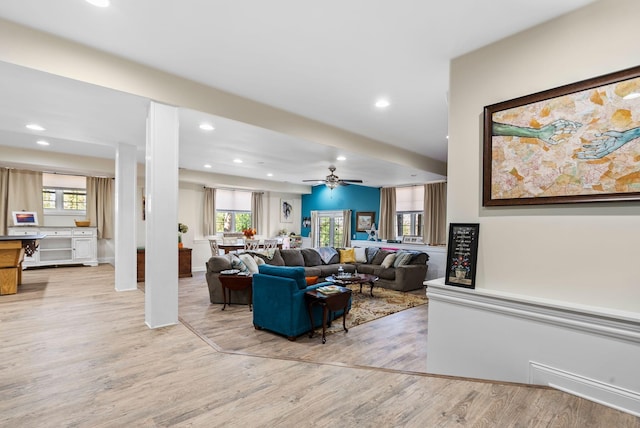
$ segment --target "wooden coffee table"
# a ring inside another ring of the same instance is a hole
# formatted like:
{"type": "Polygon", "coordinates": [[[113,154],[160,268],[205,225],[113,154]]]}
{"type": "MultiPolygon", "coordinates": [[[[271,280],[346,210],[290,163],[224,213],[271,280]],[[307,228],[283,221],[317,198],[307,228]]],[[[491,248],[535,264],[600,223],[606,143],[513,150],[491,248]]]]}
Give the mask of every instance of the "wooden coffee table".
{"type": "Polygon", "coordinates": [[[334,275],[327,277],[326,280],[333,283],[339,285],[360,284],[360,293],[362,293],[362,284],[370,284],[370,294],[373,298],[373,291],[374,283],[378,281],[379,277],[371,274],[352,274],[348,277],[341,277],[339,278],[334,275]]]}
{"type": "Polygon", "coordinates": [[[326,332],[327,322],[331,322],[328,318],[328,313],[340,310],[344,310],[343,315],[343,328],[345,332],[349,332],[346,326],[346,314],[347,316],[349,302],[352,292],[349,288],[339,286],[340,292],[331,294],[324,294],[316,290],[307,291],[305,294],[305,299],[308,305],[308,310],[311,326],[311,330],[309,334],[309,338],[312,338],[314,333],[313,306],[318,305],[322,306],[323,311],[322,332],[322,344],[326,343],[326,332]]]}
{"type": "Polygon", "coordinates": [[[252,275],[228,275],[220,274],[219,279],[222,285],[223,299],[224,304],[222,310],[225,309],[228,301],[230,306],[231,294],[231,290],[243,290],[248,289],[249,297],[249,308],[252,312],[252,275]],[[229,297],[227,298],[227,293],[229,297]]]}

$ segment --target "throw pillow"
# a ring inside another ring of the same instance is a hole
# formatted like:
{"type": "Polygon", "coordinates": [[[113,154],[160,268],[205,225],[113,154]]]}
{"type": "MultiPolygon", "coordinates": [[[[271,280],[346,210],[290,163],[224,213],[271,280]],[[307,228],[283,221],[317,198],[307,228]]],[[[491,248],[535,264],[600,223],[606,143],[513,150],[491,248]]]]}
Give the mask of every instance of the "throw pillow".
{"type": "Polygon", "coordinates": [[[379,250],[379,248],[375,247],[367,247],[365,251],[367,259],[367,262],[365,263],[372,264],[373,264],[373,260],[378,252],[379,250]]]}
{"type": "Polygon", "coordinates": [[[308,276],[310,277],[306,277],[306,280],[307,286],[314,285],[318,282],[318,276],[308,276]]]}
{"type": "Polygon", "coordinates": [[[245,263],[235,255],[232,255],[231,260],[231,264],[233,269],[237,269],[241,272],[248,272],[248,269],[245,263]]]}
{"type": "Polygon", "coordinates": [[[358,247],[354,248],[356,262],[359,263],[367,263],[366,250],[365,248],[361,247],[358,247]]]}
{"type": "Polygon", "coordinates": [[[409,264],[414,255],[415,254],[409,253],[411,252],[403,251],[401,250],[396,253],[396,257],[393,266],[395,268],[405,265],[409,264]]]}
{"type": "Polygon", "coordinates": [[[395,253],[391,253],[387,255],[381,264],[381,267],[386,268],[384,269],[390,268],[393,264],[396,257],[396,255],[395,253]]]}
{"type": "Polygon", "coordinates": [[[340,259],[339,263],[343,264],[346,263],[356,263],[355,252],[353,248],[346,248],[344,249],[340,249],[339,251],[340,255],[340,259]]]}
{"type": "Polygon", "coordinates": [[[240,254],[238,257],[246,266],[250,274],[258,273],[258,266],[254,259],[252,255],[248,254],[240,254]]]}
{"type": "Polygon", "coordinates": [[[254,261],[255,261],[257,266],[261,265],[266,263],[263,259],[257,256],[254,256],[254,261]]]}
{"type": "Polygon", "coordinates": [[[388,251],[379,249],[373,258],[371,264],[376,265],[381,265],[382,263],[388,255],[393,253],[388,251]]]}

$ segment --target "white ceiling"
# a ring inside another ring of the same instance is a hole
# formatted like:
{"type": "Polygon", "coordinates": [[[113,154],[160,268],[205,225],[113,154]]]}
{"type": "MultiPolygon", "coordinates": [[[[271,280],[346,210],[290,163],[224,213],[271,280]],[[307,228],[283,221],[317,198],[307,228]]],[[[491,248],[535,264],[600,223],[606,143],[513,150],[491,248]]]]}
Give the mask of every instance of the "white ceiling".
{"type": "MultiPolygon", "coordinates": [[[[487,3],[474,0],[427,1],[423,0],[331,0],[313,4],[298,0],[187,0],[111,0],[110,8],[99,9],[81,0],[1,0],[0,17],[56,35],[235,94],[442,161],[446,161],[448,68],[450,59],[590,3],[594,0],[493,0],[487,3]],[[372,105],[381,96],[387,97],[392,104],[383,112],[372,105]]],[[[114,158],[113,146],[121,141],[137,145],[143,161],[145,119],[148,100],[0,62],[0,144],[35,148],[34,135],[44,134],[51,143],[47,150],[114,158]],[[27,122],[40,122],[48,131],[36,133],[23,128],[27,122]]],[[[300,180],[325,177],[329,164],[335,163],[340,178],[363,179],[368,186],[397,185],[430,181],[443,178],[437,174],[396,165],[358,153],[349,153],[230,120],[183,109],[180,113],[180,167],[188,169],[302,184],[300,180]],[[196,127],[202,120],[214,123],[216,130],[205,134],[196,127]],[[334,161],[338,154],[347,156],[347,162],[334,161]],[[240,165],[231,162],[233,156],[244,159],[240,165]]]]}

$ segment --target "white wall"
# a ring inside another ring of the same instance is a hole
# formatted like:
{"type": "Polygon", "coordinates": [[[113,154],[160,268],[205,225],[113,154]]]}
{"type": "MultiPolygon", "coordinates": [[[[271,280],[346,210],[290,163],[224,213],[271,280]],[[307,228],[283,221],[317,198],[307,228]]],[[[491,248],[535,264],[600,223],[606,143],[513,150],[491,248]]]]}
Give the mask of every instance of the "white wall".
{"type": "Polygon", "coordinates": [[[476,292],[453,294],[446,290],[458,289],[435,282],[430,282],[430,308],[427,369],[434,373],[530,383],[553,384],[595,400],[633,412],[640,411],[640,373],[637,369],[637,359],[640,353],[640,265],[637,260],[640,237],[640,206],[638,202],[482,208],[482,123],[484,106],[635,66],[640,58],[640,3],[635,0],[600,0],[580,10],[458,58],[451,62],[448,167],[448,222],[480,223],[476,292]],[[615,323],[624,323],[625,334],[610,338],[615,323]],[[532,368],[538,362],[549,368],[547,372],[532,368]]]}
{"type": "Polygon", "coordinates": [[[477,287],[609,308],[640,312],[640,266],[637,262],[640,237],[640,203],[579,204],[560,206],[482,208],[481,203],[482,125],[483,106],[639,65],[640,52],[640,26],[636,20],[640,15],[640,3],[635,0],[603,0],[578,11],[456,59],[451,64],[448,196],[448,221],[453,222],[480,222],[480,230],[477,287]]]}

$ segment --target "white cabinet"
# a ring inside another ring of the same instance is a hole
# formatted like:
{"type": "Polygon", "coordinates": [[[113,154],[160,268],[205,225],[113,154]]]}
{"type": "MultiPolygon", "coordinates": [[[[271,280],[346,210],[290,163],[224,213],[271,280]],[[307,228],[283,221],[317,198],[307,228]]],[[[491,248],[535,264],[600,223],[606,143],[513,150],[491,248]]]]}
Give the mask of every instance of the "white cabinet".
{"type": "Polygon", "coordinates": [[[23,264],[24,267],[55,265],[74,264],[82,264],[92,266],[97,266],[97,233],[96,228],[88,227],[84,228],[66,227],[31,227],[27,228],[19,227],[9,227],[8,234],[14,236],[20,235],[43,234],[47,236],[39,242],[39,249],[30,257],[25,257],[23,264]]]}

